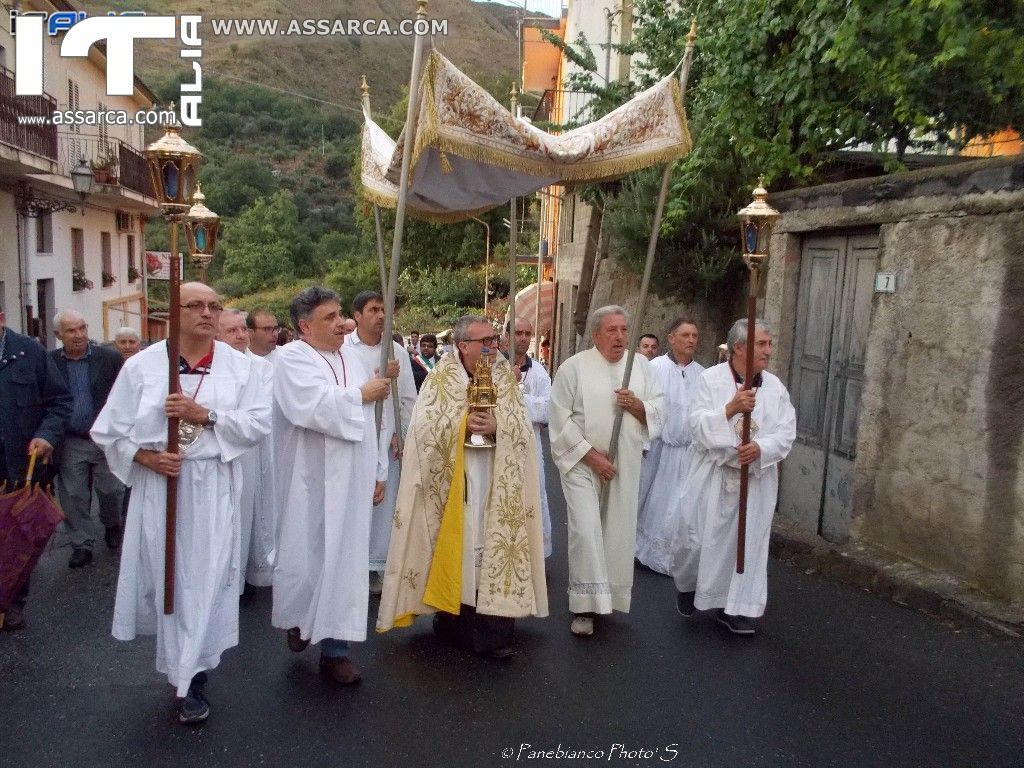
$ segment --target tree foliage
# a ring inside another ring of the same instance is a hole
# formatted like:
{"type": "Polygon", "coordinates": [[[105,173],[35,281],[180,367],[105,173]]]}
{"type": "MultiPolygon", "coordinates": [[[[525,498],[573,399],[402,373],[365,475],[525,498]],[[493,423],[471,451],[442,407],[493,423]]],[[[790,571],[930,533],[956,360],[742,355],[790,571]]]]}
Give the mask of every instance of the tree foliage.
{"type": "MultiPolygon", "coordinates": [[[[974,136],[1024,124],[1024,5],[996,0],[909,0],[903,3],[854,0],[838,4],[829,0],[697,0],[679,5],[653,0],[634,0],[635,35],[621,51],[635,55],[639,72],[633,89],[644,88],[674,69],[682,58],[691,17],[698,21],[697,53],[690,77],[687,107],[696,146],[689,156],[675,165],[662,230],[657,285],[676,291],[688,287],[710,289],[738,269],[734,212],[746,202],[758,175],[763,174],[774,190],[818,181],[838,150],[867,147],[890,154],[889,168],[901,168],[907,152],[959,146],[974,136]]],[[[650,174],[628,182],[607,211],[612,239],[626,250],[626,262],[641,262],[654,199],[650,174]]]]}
{"type": "Polygon", "coordinates": [[[310,262],[311,244],[299,225],[298,211],[292,195],[286,191],[279,191],[270,198],[260,198],[240,214],[225,231],[223,241],[223,268],[219,284],[228,295],[236,296],[261,291],[297,278],[311,276],[310,262]]]}

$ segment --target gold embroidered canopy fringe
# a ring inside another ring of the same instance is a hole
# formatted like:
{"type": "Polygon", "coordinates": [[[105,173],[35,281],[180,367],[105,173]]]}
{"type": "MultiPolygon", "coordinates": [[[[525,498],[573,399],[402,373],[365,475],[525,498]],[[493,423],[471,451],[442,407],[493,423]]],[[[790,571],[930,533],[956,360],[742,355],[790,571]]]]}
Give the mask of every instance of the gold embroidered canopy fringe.
{"type": "MultiPolygon", "coordinates": [[[[429,54],[420,79],[418,117],[415,130],[408,193],[408,213],[418,218],[444,222],[463,220],[552,184],[594,182],[615,178],[653,165],[669,163],[687,154],[692,147],[678,79],[674,73],[599,120],[558,135],[550,134],[517,117],[434,49],[429,54]]],[[[367,200],[382,207],[396,207],[405,131],[396,144],[364,111],[361,160],[363,192],[367,200]]]]}

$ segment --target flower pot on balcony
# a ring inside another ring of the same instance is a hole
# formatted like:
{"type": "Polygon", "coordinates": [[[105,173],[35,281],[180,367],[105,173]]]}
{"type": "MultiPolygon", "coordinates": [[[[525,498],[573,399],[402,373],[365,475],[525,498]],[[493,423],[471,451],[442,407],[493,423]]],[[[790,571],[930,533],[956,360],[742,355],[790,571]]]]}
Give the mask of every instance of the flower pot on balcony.
{"type": "Polygon", "coordinates": [[[109,177],[110,175],[108,169],[94,169],[93,172],[95,181],[101,184],[105,184],[109,183],[109,177]]]}

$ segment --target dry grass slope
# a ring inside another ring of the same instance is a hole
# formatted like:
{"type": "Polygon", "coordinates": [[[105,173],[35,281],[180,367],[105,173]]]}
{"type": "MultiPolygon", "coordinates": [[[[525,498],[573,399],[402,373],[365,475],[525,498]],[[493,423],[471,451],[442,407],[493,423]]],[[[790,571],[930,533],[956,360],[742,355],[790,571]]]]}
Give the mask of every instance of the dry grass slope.
{"type": "MultiPolygon", "coordinates": [[[[229,75],[352,106],[358,106],[360,76],[365,73],[370,82],[375,109],[387,109],[400,96],[402,87],[407,83],[413,39],[401,37],[213,37],[209,18],[276,18],[287,22],[293,19],[386,19],[393,23],[416,16],[414,0],[346,0],[342,11],[332,0],[152,0],[78,0],[82,10],[99,14],[113,9],[142,10],[151,13],[198,13],[204,16],[202,69],[205,76],[229,75]]],[[[435,39],[435,45],[473,78],[512,80],[516,59],[515,9],[494,3],[475,3],[468,0],[430,0],[428,11],[431,19],[448,19],[448,36],[435,39]]],[[[137,72],[144,80],[166,77],[170,59],[173,69],[182,66],[176,56],[176,45],[170,42],[151,42],[136,46],[137,72]]]]}

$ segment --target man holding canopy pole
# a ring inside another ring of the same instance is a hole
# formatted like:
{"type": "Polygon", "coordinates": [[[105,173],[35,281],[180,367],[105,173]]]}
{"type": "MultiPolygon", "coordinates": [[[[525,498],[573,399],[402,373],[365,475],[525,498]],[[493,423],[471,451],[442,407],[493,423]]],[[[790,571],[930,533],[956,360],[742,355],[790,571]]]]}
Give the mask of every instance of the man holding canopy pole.
{"type": "Polygon", "coordinates": [[[568,516],[569,607],[574,616],[570,629],[575,636],[593,635],[595,615],[630,610],[642,446],[660,435],[664,419],[662,389],[649,363],[640,355],[633,359],[629,390],[620,386],[627,363],[628,319],[624,308],[613,305],[594,310],[589,324],[595,347],[570,357],[558,368],[551,391],[549,423],[552,456],[560,472],[568,516]],[[624,412],[618,439],[618,452],[613,463],[603,448],[610,444],[617,408],[624,412]],[[607,506],[602,510],[602,490],[607,494],[607,506]]]}
{"type": "Polygon", "coordinates": [[[311,643],[321,642],[320,674],[346,686],[359,682],[362,673],[349,658],[349,643],[365,640],[368,604],[369,513],[375,493],[382,495],[386,463],[374,420],[374,404],[388,398],[391,381],[368,371],[344,339],[340,297],[332,291],[315,285],[300,292],[290,304],[291,320],[301,339],[280,349],[274,372],[274,483],[279,513],[277,560],[273,576],[272,626],[287,630],[287,648],[299,654],[311,643]]]}
{"type": "MultiPolygon", "coordinates": [[[[382,497],[374,497],[371,515],[369,567],[370,571],[369,594],[380,595],[400,475],[400,434],[396,432],[394,411],[389,403],[383,408],[380,435],[387,443],[388,468],[382,497]]],[[[360,359],[369,376],[375,376],[381,357],[381,343],[385,318],[383,297],[375,291],[362,291],[352,301],[352,313],[356,322],[356,331],[347,337],[346,347],[360,359]]],[[[395,383],[400,405],[400,421],[402,426],[408,425],[417,396],[411,361],[403,346],[392,340],[393,352],[388,362],[387,377],[395,383]]]]}

